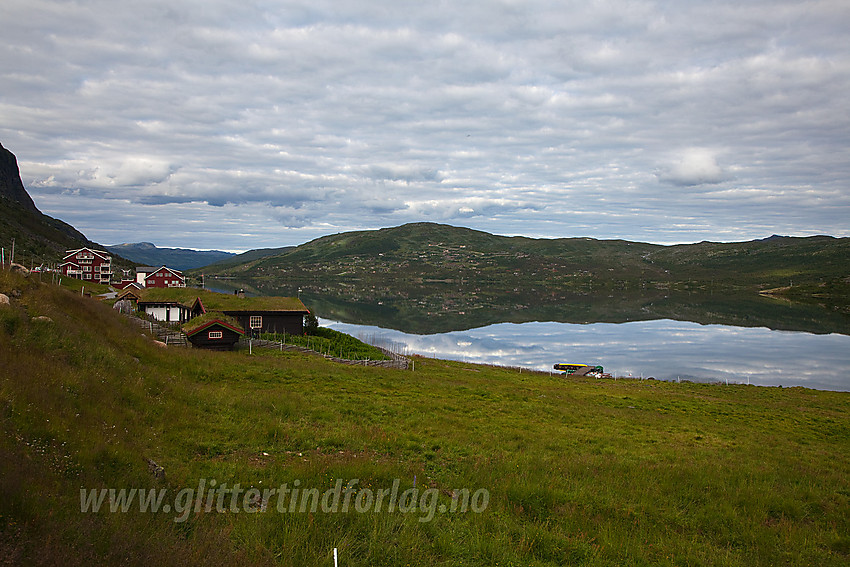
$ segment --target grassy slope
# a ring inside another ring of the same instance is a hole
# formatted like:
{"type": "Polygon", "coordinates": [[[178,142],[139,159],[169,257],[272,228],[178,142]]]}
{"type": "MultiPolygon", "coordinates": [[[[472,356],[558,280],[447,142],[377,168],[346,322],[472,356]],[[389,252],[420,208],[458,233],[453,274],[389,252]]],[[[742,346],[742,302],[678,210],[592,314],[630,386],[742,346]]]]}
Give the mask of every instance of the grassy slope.
{"type": "Polygon", "coordinates": [[[795,279],[798,284],[805,281],[815,283],[847,277],[850,254],[850,239],[818,236],[806,238],[774,237],[765,240],[735,243],[702,243],[694,245],[682,245],[666,247],[652,254],[651,259],[664,265],[670,269],[685,269],[701,280],[712,279],[740,280],[742,284],[751,285],[766,282],[780,282],[783,286],[795,279]]]}
{"type": "Polygon", "coordinates": [[[256,249],[247,251],[243,253],[213,263],[196,270],[199,273],[210,271],[210,273],[218,273],[223,272],[232,267],[255,262],[263,258],[280,254],[290,250],[295,247],[289,246],[278,248],[256,249]]]}
{"type": "Polygon", "coordinates": [[[850,399],[849,394],[798,389],[571,379],[433,360],[418,360],[413,372],[336,365],[319,358],[293,354],[255,356],[158,348],[104,305],[63,290],[0,272],[0,292],[21,289],[22,297],[0,311],[0,556],[13,564],[72,565],[94,564],[331,565],[331,549],[339,547],[342,565],[777,565],[844,565],[850,557],[850,399]],[[200,513],[179,524],[166,514],[113,513],[80,514],[79,487],[194,487],[200,478],[256,486],[276,486],[299,479],[305,487],[329,488],[335,479],[360,479],[361,486],[389,487],[395,477],[409,487],[415,474],[420,487],[489,489],[490,507],[482,514],[438,514],[432,522],[418,522],[418,514],[265,514],[200,513]],[[166,481],[149,475],[146,457],[165,467],[166,481]],[[53,321],[32,320],[43,314],[53,321]]]}

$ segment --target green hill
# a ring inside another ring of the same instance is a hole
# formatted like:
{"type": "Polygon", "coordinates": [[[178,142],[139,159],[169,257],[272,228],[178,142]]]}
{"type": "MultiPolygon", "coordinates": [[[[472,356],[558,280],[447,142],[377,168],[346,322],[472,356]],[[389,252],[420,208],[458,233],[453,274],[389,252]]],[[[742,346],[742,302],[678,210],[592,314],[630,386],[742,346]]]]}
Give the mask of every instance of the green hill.
{"type": "Polygon", "coordinates": [[[259,249],[250,250],[230,257],[231,258],[221,259],[204,267],[204,270],[197,270],[200,272],[220,273],[234,267],[246,265],[269,256],[281,254],[293,249],[293,245],[279,248],[259,249]]]}
{"type": "Polygon", "coordinates": [[[735,324],[742,317],[757,325],[821,332],[846,332],[850,323],[850,238],[814,237],[805,238],[777,237],[743,243],[703,243],[668,246],[618,240],[597,240],[588,238],[542,239],[498,236],[475,230],[430,223],[416,223],[393,228],[329,235],[288,250],[256,256],[246,263],[206,266],[204,275],[234,278],[242,284],[269,295],[294,295],[300,290],[321,315],[351,322],[385,325],[410,332],[436,332],[468,328],[503,321],[555,320],[572,322],[636,320],[696,311],[692,305],[711,305],[711,315],[697,321],[735,324]],[[785,295],[810,305],[821,313],[806,313],[803,318],[830,322],[819,331],[815,325],[794,326],[750,313],[735,313],[743,305],[766,312],[757,302],[759,292],[785,295]]]}
{"type": "Polygon", "coordinates": [[[11,296],[11,305],[0,306],[0,548],[5,563],[20,565],[331,565],[335,547],[344,566],[507,565],[845,565],[850,557],[850,427],[849,394],[801,389],[573,378],[418,358],[413,371],[347,366],[301,353],[212,352],[159,346],[106,304],[0,269],[0,292],[11,296]]]}
{"type": "Polygon", "coordinates": [[[600,240],[585,238],[543,239],[499,236],[469,229],[430,223],[415,223],[381,230],[352,232],[323,237],[294,248],[264,254],[241,264],[234,264],[238,257],[231,259],[227,265],[211,265],[204,273],[268,279],[292,275],[380,282],[459,280],[481,283],[540,283],[563,288],[578,288],[595,286],[599,289],[693,283],[759,289],[784,285],[841,281],[850,276],[850,238],[816,237],[803,238],[779,237],[740,243],[711,243],[665,246],[619,240],[600,240]]]}

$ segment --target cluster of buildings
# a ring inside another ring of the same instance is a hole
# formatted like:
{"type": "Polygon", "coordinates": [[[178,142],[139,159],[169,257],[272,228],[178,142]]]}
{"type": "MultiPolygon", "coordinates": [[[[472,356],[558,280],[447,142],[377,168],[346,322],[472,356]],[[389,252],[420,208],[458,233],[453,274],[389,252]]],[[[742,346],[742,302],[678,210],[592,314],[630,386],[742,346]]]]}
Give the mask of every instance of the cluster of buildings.
{"type": "Polygon", "coordinates": [[[229,349],[243,336],[257,336],[262,333],[272,333],[280,335],[299,335],[304,333],[304,318],[310,312],[298,298],[265,296],[257,297],[246,297],[244,293],[224,294],[202,289],[185,287],[181,288],[153,288],[145,289],[127,288],[119,293],[116,304],[123,302],[129,307],[158,321],[179,325],[193,345],[213,349],[229,349]]]}
{"type": "Polygon", "coordinates": [[[212,349],[229,349],[244,335],[256,335],[260,333],[303,334],[303,318],[310,313],[299,299],[290,297],[246,297],[244,293],[230,295],[187,287],[183,272],[166,267],[138,267],[133,279],[127,270],[119,283],[113,283],[113,273],[110,254],[101,250],[83,248],[67,251],[60,266],[61,273],[66,276],[97,283],[110,285],[119,291],[116,298],[116,307],[140,312],[162,322],[181,325],[189,340],[196,346],[212,349]]]}
{"type": "Polygon", "coordinates": [[[135,279],[129,277],[129,271],[125,271],[124,276],[120,282],[113,283],[112,257],[108,252],[89,248],[67,250],[59,267],[61,273],[66,276],[86,281],[103,284],[110,285],[118,289],[124,289],[131,286],[138,289],[147,288],[159,288],[182,287],[186,286],[184,275],[179,271],[165,266],[155,267],[145,266],[137,267],[135,279]]]}

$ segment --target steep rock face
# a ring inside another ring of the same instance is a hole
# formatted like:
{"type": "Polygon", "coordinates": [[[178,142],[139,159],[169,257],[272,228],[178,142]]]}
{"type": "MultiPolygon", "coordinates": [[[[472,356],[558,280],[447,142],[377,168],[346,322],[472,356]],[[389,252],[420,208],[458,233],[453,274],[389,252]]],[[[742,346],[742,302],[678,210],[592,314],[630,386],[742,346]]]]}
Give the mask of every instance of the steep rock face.
{"type": "Polygon", "coordinates": [[[15,258],[27,263],[54,262],[61,257],[65,250],[85,246],[103,248],[89,240],[81,233],[69,224],[44,214],[37,208],[22,182],[16,156],[0,144],[0,243],[6,250],[11,250],[11,242],[15,242],[16,254],[15,258]]]}
{"type": "Polygon", "coordinates": [[[19,167],[15,155],[5,148],[0,143],[0,196],[4,197],[17,203],[24,208],[37,213],[38,210],[32,199],[25,189],[21,180],[19,167]]]}

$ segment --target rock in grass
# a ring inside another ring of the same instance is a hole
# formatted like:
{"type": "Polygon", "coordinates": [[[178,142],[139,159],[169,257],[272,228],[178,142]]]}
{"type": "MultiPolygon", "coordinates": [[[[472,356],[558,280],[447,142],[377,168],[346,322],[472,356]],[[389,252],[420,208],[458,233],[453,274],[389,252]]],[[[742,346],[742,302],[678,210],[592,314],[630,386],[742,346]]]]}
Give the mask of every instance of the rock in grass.
{"type": "Polygon", "coordinates": [[[155,478],[161,479],[165,479],[165,471],[163,467],[159,465],[151,459],[145,458],[148,465],[149,471],[155,478]]]}

